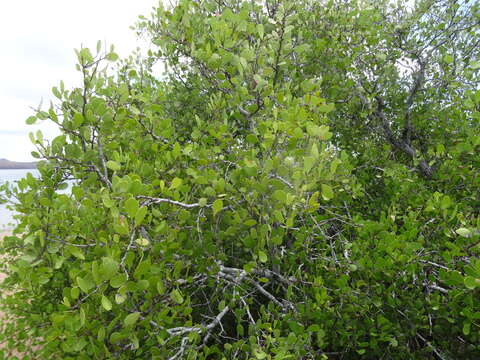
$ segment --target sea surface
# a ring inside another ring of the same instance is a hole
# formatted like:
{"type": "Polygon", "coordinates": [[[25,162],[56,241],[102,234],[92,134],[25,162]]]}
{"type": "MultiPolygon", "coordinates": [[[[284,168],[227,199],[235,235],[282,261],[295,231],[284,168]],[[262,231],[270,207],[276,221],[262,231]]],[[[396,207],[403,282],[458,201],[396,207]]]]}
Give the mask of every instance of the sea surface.
{"type": "MultiPolygon", "coordinates": [[[[7,182],[14,183],[27,175],[27,173],[31,173],[33,176],[38,177],[40,173],[35,169],[0,169],[0,184],[7,182]]],[[[0,230],[7,229],[12,229],[15,224],[13,217],[14,213],[8,209],[6,204],[0,204],[0,230]]]]}

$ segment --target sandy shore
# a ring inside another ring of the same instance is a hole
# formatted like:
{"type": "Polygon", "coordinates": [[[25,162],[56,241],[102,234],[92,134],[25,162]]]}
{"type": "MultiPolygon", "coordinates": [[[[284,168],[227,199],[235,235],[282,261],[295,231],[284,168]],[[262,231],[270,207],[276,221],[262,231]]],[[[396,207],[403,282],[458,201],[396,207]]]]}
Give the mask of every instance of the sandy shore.
{"type": "MultiPolygon", "coordinates": [[[[3,229],[1,230],[0,231],[0,241],[2,241],[4,237],[12,234],[12,232],[11,230],[7,230],[3,229]]],[[[9,356],[14,356],[20,358],[21,358],[25,355],[15,351],[9,353],[9,356]]],[[[5,278],[5,274],[4,274],[0,272],[0,283],[5,278]]],[[[2,321],[3,315],[0,311],[0,322],[2,321]]],[[[0,262],[2,258],[2,254],[0,254],[0,262]]],[[[2,343],[0,343],[0,349],[2,349],[2,343]]]]}
{"type": "MultiPolygon", "coordinates": [[[[5,236],[11,235],[11,231],[7,230],[1,230],[0,233],[0,241],[2,241],[5,236]]],[[[0,272],[0,281],[2,281],[3,280],[5,276],[4,274],[0,272]]],[[[1,260],[1,256],[0,254],[0,258],[1,260]]]]}
{"type": "MultiPolygon", "coordinates": [[[[1,232],[0,230],[0,241],[2,241],[5,236],[11,235],[11,231],[6,230],[2,230],[1,232]]],[[[0,283],[5,277],[5,273],[4,275],[1,271],[0,273],[0,283]]],[[[0,321],[2,321],[3,315],[2,311],[1,313],[0,311],[0,321]]],[[[0,261],[2,260],[2,256],[0,253],[0,261]]],[[[0,349],[2,349],[2,343],[0,343],[0,349]]],[[[19,354],[13,354],[16,355],[21,355],[19,354]]]]}

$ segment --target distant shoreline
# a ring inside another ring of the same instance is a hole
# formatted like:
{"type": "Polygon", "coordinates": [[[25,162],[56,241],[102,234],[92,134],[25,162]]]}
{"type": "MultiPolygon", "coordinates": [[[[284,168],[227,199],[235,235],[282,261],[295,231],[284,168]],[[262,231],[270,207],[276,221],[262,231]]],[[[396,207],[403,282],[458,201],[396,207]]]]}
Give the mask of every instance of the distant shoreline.
{"type": "Polygon", "coordinates": [[[37,163],[35,162],[20,162],[10,161],[6,159],[0,159],[0,170],[13,169],[36,169],[37,167],[37,163]]]}

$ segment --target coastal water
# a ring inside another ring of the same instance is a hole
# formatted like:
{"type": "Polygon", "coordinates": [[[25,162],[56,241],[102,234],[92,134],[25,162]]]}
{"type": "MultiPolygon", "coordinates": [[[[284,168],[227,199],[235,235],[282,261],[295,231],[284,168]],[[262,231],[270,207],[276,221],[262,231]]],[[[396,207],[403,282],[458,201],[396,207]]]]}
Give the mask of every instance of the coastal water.
{"type": "MultiPolygon", "coordinates": [[[[27,173],[31,173],[35,177],[39,176],[38,170],[34,169],[0,169],[0,184],[6,182],[14,183],[27,175],[27,173]]],[[[8,209],[6,204],[0,204],[0,229],[9,229],[14,227],[14,221],[13,217],[14,213],[8,209]]]]}
{"type": "MultiPolygon", "coordinates": [[[[35,177],[40,177],[38,170],[34,169],[0,169],[0,184],[7,182],[14,184],[18,181],[26,176],[29,172],[35,177]]],[[[8,230],[13,229],[15,225],[14,212],[8,209],[7,204],[0,204],[0,230],[8,230]]],[[[56,193],[71,194],[71,189],[75,182],[74,180],[67,180],[66,182],[68,186],[65,190],[58,190],[56,193]]]]}

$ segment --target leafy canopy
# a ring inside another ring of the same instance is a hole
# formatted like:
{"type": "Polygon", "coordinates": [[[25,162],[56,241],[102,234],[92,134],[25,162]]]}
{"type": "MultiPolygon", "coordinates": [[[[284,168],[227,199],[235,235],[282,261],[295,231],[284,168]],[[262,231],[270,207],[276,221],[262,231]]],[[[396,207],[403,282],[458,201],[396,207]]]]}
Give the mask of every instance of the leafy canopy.
{"type": "Polygon", "coordinates": [[[475,1],[423,0],[415,3],[296,0],[243,1],[239,0],[181,0],[169,7],[157,6],[149,17],[141,17],[136,31],[152,41],[148,55],[119,60],[114,51],[81,49],[76,53],[83,86],[69,90],[62,83],[51,90],[59,101],[46,110],[39,109],[27,122],[53,121],[63,133],[49,143],[40,132],[31,136],[38,149],[40,179],[28,176],[15,187],[3,186],[4,195],[11,197],[19,222],[13,234],[3,241],[4,262],[1,307],[7,313],[0,329],[6,359],[14,348],[37,359],[412,359],[439,358],[471,359],[479,357],[480,218],[480,176],[479,6],[475,1]],[[155,71],[158,61],[167,67],[164,75],[155,71]],[[71,179],[71,192],[60,193],[71,179]],[[107,63],[114,63],[114,71],[107,71],[107,63]]]}

